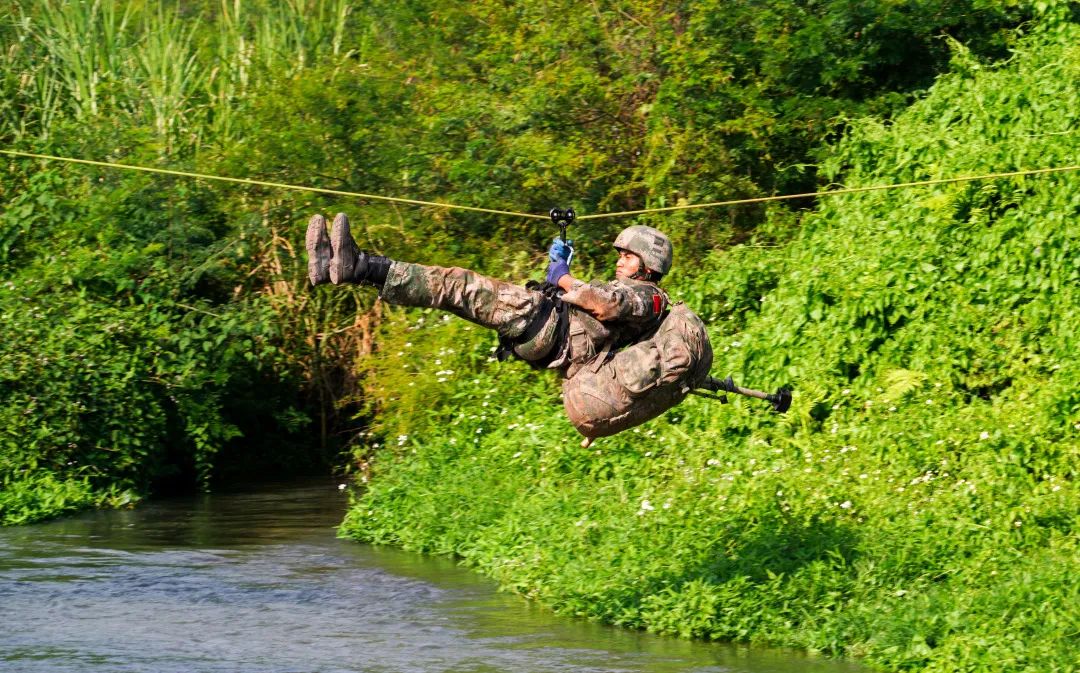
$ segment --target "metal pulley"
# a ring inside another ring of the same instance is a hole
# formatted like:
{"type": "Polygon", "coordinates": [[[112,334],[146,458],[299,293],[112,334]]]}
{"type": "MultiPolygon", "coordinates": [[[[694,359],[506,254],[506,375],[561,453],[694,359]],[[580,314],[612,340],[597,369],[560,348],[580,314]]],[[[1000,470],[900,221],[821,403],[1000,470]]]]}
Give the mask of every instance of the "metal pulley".
{"type": "Polygon", "coordinates": [[[567,228],[574,223],[576,218],[576,212],[571,206],[564,210],[554,206],[550,211],[550,216],[552,220],[560,229],[560,238],[565,244],[567,241],[567,228]]]}

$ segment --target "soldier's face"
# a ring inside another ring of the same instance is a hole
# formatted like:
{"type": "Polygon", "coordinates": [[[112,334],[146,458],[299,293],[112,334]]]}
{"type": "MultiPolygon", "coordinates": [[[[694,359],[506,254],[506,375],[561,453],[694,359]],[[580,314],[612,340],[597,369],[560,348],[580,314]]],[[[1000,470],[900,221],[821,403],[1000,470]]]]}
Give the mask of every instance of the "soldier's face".
{"type": "Polygon", "coordinates": [[[616,263],[616,278],[623,280],[632,278],[636,274],[644,268],[640,257],[633,253],[626,251],[620,250],[618,259],[616,263]]]}

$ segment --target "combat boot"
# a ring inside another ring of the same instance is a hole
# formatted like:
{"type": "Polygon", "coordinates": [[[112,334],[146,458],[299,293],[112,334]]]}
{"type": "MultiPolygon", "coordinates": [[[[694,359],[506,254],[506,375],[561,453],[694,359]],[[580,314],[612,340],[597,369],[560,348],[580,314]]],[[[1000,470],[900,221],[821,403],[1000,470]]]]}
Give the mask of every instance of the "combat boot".
{"type": "Polygon", "coordinates": [[[351,235],[349,219],[344,213],[338,213],[335,217],[331,231],[330,240],[333,254],[329,266],[329,276],[332,284],[351,283],[359,283],[366,280],[367,263],[368,257],[367,253],[361,251],[351,235]]]}
{"type": "Polygon", "coordinates": [[[327,233],[327,225],[325,217],[319,213],[310,218],[306,236],[306,248],[308,256],[308,277],[312,285],[317,285],[329,282],[330,278],[329,272],[332,255],[332,248],[330,239],[327,233]]]}

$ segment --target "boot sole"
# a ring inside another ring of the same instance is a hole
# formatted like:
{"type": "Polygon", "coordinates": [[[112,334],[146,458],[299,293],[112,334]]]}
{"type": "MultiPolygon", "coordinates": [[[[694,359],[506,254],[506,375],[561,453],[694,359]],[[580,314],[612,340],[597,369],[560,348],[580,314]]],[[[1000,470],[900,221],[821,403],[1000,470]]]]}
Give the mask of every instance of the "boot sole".
{"type": "Polygon", "coordinates": [[[344,282],[358,282],[355,276],[362,275],[366,269],[365,256],[359,249],[352,237],[348,217],[343,213],[339,213],[335,218],[331,229],[330,240],[333,253],[329,269],[329,275],[332,283],[337,284],[344,282]]]}
{"type": "Polygon", "coordinates": [[[312,285],[324,284],[330,280],[329,269],[332,259],[332,245],[327,233],[326,220],[324,216],[317,214],[310,218],[306,234],[305,241],[308,258],[308,278],[312,285]]]}

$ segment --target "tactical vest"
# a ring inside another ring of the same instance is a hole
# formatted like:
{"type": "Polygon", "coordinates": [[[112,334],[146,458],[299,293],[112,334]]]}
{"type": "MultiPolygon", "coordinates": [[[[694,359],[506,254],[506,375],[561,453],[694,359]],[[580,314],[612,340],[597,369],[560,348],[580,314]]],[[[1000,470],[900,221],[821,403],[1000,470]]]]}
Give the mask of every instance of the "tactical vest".
{"type": "Polygon", "coordinates": [[[563,382],[564,407],[570,421],[582,435],[593,438],[613,435],[652,419],[681,402],[693,389],[700,386],[708,375],[712,364],[713,354],[705,326],[701,319],[679,301],[671,308],[653,335],[613,354],[602,352],[595,360],[581,367],[563,382]]]}

